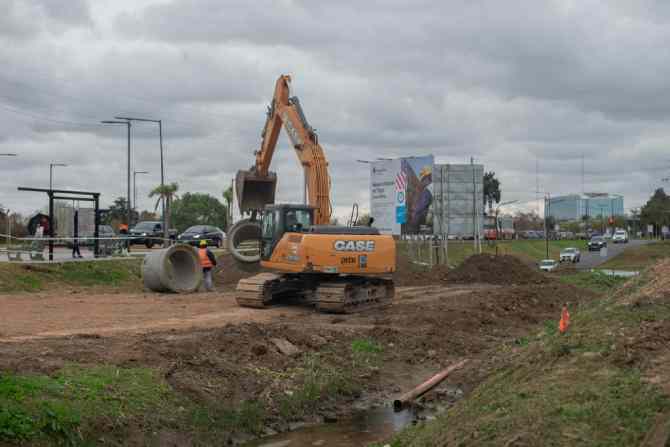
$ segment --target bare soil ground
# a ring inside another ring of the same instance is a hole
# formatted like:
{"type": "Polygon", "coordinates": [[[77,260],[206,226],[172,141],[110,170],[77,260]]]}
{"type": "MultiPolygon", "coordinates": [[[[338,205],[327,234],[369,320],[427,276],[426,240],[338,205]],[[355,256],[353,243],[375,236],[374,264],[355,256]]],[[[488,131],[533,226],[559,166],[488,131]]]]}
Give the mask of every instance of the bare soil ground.
{"type": "MultiPolygon", "coordinates": [[[[372,340],[384,349],[381,368],[368,369],[360,378],[367,403],[383,403],[399,392],[408,389],[454,361],[464,358],[470,359],[467,367],[453,374],[450,382],[467,392],[477,385],[496,362],[491,354],[503,342],[512,342],[543,321],[558,319],[562,303],[567,302],[574,304],[595,299],[596,295],[541,275],[521,285],[451,284],[441,276],[421,276],[422,286],[399,287],[393,305],[385,309],[350,315],[318,314],[310,308],[280,305],[262,310],[238,308],[230,284],[249,272],[237,272],[234,277],[229,271],[228,279],[218,281],[219,292],[186,295],[126,294],[90,294],[83,290],[34,295],[22,294],[0,296],[0,371],[49,374],[72,362],[84,365],[110,364],[125,367],[144,366],[159,370],[172,388],[198,402],[235,405],[242,401],[271,395],[286,386],[279,373],[264,375],[258,371],[288,371],[298,364],[300,356],[287,356],[278,351],[271,339],[286,339],[304,354],[325,353],[333,360],[350,358],[352,341],[363,339],[372,340]]],[[[323,400],[313,418],[328,413],[346,414],[360,395],[323,400]]],[[[515,278],[524,278],[523,266],[514,263],[515,278]]],[[[285,429],[278,423],[271,427],[276,430],[285,429]]]]}

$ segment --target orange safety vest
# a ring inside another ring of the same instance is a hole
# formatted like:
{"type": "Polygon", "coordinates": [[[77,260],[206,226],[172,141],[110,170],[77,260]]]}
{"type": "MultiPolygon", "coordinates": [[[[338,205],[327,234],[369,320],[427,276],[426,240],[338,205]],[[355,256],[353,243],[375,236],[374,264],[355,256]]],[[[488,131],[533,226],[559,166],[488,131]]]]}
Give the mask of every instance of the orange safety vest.
{"type": "Polygon", "coordinates": [[[570,315],[568,311],[567,306],[564,306],[562,310],[560,322],[559,320],[559,329],[560,333],[564,333],[568,330],[570,323],[570,315]]]}
{"type": "Polygon", "coordinates": [[[199,254],[200,264],[202,268],[212,268],[213,266],[212,262],[211,261],[208,256],[206,248],[200,248],[199,250],[199,254]]]}

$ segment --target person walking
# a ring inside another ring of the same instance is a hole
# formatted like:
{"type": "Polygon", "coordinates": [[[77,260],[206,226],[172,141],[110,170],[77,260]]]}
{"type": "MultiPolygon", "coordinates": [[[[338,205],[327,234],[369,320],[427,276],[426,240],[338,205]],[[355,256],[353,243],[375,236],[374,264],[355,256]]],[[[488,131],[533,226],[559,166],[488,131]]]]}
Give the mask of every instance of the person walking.
{"type": "Polygon", "coordinates": [[[204,280],[204,286],[207,291],[213,291],[212,271],[217,263],[216,259],[212,251],[207,248],[207,240],[201,240],[199,244],[199,250],[198,252],[199,256],[200,264],[203,270],[204,280]]]}
{"type": "Polygon", "coordinates": [[[73,235],[72,258],[83,258],[80,252],[79,241],[79,211],[75,210],[74,214],[73,231],[73,235]]]}

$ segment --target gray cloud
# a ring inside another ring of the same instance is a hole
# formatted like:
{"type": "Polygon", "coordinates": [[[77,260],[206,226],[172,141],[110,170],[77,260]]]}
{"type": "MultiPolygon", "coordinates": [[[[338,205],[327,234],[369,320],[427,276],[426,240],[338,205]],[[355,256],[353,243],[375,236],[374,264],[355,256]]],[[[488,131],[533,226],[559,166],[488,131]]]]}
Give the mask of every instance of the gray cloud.
{"type": "MultiPolygon", "coordinates": [[[[0,152],[20,152],[21,158],[0,160],[0,203],[28,212],[44,205],[42,198],[14,193],[17,184],[44,185],[50,161],[62,161],[71,165],[56,172],[60,186],[101,191],[106,204],[125,191],[125,130],[96,124],[121,113],[164,119],[168,181],[179,181],[182,191],[203,191],[219,196],[238,168],[248,168],[260,143],[260,133],[276,78],[281,72],[294,75],[293,92],[298,95],[330,161],[334,205],[343,212],[355,201],[367,205],[367,167],[354,160],[432,153],[442,162],[467,162],[471,156],[499,174],[506,199],[533,200],[538,160],[540,188],[556,193],[578,192],[581,187],[581,158],[585,158],[585,189],[626,193],[626,206],[641,204],[666,174],[657,168],[670,165],[665,153],[670,132],[663,126],[669,114],[667,81],[670,8],[663,2],[599,2],[529,1],[513,5],[491,1],[352,2],[171,0],[138,7],[132,1],[117,3],[113,11],[83,0],[10,1],[0,23],[0,152]]],[[[137,180],[143,207],[152,206],[145,193],[158,182],[158,143],[155,125],[133,126],[133,168],[152,171],[137,180]]],[[[280,175],[278,198],[295,202],[301,198],[301,170],[286,138],[282,137],[272,166],[280,175]]]]}

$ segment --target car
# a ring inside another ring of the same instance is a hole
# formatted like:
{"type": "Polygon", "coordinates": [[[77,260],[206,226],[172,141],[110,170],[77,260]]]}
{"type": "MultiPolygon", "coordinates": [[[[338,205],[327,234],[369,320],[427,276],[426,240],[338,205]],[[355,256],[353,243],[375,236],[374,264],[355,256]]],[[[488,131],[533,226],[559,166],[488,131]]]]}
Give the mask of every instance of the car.
{"type": "Polygon", "coordinates": [[[580,261],[581,253],[579,249],[573,247],[569,247],[562,250],[559,257],[559,262],[568,262],[577,263],[580,261]]]}
{"type": "Polygon", "coordinates": [[[558,264],[555,260],[551,259],[546,259],[539,262],[539,269],[548,272],[552,271],[557,268],[558,264]]]}
{"type": "MultiPolygon", "coordinates": [[[[149,249],[156,245],[163,243],[164,234],[162,221],[142,221],[137,223],[134,227],[129,230],[130,244],[143,244],[149,249]]],[[[171,238],[175,232],[169,229],[168,234],[171,238]]]]}
{"type": "Polygon", "coordinates": [[[603,236],[593,236],[588,243],[588,250],[591,251],[598,251],[602,249],[603,248],[607,247],[607,242],[603,236]]]}
{"type": "Polygon", "coordinates": [[[628,237],[628,233],[624,230],[617,230],[612,237],[612,242],[615,243],[628,243],[629,239],[628,237]]]}
{"type": "Polygon", "coordinates": [[[197,246],[201,240],[206,240],[209,245],[220,247],[223,245],[226,235],[220,228],[208,225],[196,225],[189,228],[177,236],[177,241],[197,246]]]}

